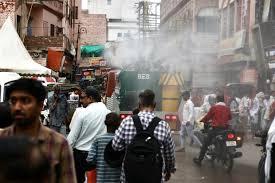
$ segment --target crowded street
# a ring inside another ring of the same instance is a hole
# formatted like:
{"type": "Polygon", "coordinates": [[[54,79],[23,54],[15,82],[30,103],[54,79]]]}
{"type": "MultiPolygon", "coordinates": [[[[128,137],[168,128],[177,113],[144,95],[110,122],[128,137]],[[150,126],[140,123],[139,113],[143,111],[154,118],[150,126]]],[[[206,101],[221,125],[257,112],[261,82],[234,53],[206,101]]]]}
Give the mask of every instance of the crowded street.
{"type": "Polygon", "coordinates": [[[275,0],[0,0],[0,183],[194,183],[275,183],[275,0]]]}

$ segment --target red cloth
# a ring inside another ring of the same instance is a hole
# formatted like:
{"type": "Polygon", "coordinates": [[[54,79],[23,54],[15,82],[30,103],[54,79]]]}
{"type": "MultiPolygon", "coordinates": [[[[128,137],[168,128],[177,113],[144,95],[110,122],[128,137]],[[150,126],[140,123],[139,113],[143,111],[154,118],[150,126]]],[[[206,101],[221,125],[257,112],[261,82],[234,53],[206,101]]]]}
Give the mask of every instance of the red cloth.
{"type": "Polygon", "coordinates": [[[229,120],[231,120],[232,119],[231,114],[230,108],[228,107],[223,103],[219,103],[211,107],[209,111],[205,117],[200,121],[203,121],[205,123],[209,122],[210,120],[212,121],[211,124],[212,127],[228,127],[229,120]]]}

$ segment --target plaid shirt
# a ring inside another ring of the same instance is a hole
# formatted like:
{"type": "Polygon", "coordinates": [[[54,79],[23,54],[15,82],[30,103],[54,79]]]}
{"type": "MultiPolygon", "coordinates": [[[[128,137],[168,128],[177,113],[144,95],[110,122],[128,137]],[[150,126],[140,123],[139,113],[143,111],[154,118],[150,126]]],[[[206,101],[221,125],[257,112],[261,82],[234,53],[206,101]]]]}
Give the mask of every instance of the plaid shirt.
{"type": "MultiPolygon", "coordinates": [[[[166,171],[171,173],[175,171],[175,145],[173,140],[171,136],[171,133],[170,128],[167,122],[163,121],[161,121],[155,129],[154,134],[154,135],[159,141],[161,145],[161,152],[163,156],[164,160],[164,164],[163,173],[166,171]]],[[[118,151],[123,150],[126,146],[130,144],[133,138],[136,134],[136,130],[132,117],[126,117],[122,122],[119,128],[116,132],[112,145],[114,150],[118,151]]],[[[145,129],[149,126],[149,124],[155,116],[155,113],[143,111],[138,114],[144,130],[145,129]]],[[[122,167],[121,180],[122,183],[126,182],[123,168],[122,167]]]]}
{"type": "MultiPolygon", "coordinates": [[[[47,177],[47,180],[43,180],[43,182],[52,183],[57,183],[55,182],[64,183],[76,183],[76,177],[73,157],[72,150],[67,141],[62,135],[46,127],[41,124],[40,127],[38,135],[37,140],[42,143],[41,145],[41,149],[43,153],[47,156],[51,163],[51,173],[49,177],[47,177]]],[[[15,126],[13,125],[0,131],[0,137],[3,136],[15,136],[15,126]]]]}

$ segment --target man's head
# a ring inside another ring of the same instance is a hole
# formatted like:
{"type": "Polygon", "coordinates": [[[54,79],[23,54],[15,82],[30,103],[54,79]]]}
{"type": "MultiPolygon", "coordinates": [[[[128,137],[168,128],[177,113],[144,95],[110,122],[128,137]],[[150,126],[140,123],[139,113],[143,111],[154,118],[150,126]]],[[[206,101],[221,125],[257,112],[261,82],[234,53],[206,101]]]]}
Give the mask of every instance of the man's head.
{"type": "Polygon", "coordinates": [[[11,137],[1,137],[0,140],[0,182],[11,183],[28,183],[45,182],[42,180],[49,176],[50,172],[50,162],[42,152],[39,143],[32,140],[26,137],[18,137],[15,136],[11,137]]]}
{"type": "Polygon", "coordinates": [[[120,124],[120,120],[121,122],[119,115],[116,113],[112,112],[106,115],[105,124],[107,127],[107,131],[110,133],[115,133],[115,132],[119,126],[120,124]]]}
{"type": "Polygon", "coordinates": [[[99,92],[94,88],[90,86],[89,86],[83,91],[82,92],[80,96],[80,103],[84,106],[82,107],[86,107],[90,104],[95,102],[99,102],[101,101],[101,97],[99,92]]]}
{"type": "Polygon", "coordinates": [[[190,92],[188,91],[184,91],[182,95],[184,100],[186,101],[190,99],[190,92]]]}
{"type": "Polygon", "coordinates": [[[155,108],[156,104],[155,99],[155,95],[153,91],[148,89],[146,89],[146,90],[140,93],[139,96],[139,109],[142,110],[145,108],[149,108],[153,110],[155,108]]]}
{"type": "Polygon", "coordinates": [[[139,108],[135,108],[132,112],[133,115],[137,115],[140,111],[140,109],[139,108]]]}
{"type": "Polygon", "coordinates": [[[219,95],[216,97],[217,101],[218,102],[224,102],[224,97],[225,96],[219,95]]]}
{"type": "Polygon", "coordinates": [[[13,120],[16,124],[16,125],[23,126],[28,126],[39,120],[40,113],[43,107],[43,103],[45,99],[47,93],[45,88],[42,84],[42,83],[36,80],[23,78],[15,81],[10,85],[7,89],[6,95],[9,101],[10,105],[11,112],[13,120]]]}

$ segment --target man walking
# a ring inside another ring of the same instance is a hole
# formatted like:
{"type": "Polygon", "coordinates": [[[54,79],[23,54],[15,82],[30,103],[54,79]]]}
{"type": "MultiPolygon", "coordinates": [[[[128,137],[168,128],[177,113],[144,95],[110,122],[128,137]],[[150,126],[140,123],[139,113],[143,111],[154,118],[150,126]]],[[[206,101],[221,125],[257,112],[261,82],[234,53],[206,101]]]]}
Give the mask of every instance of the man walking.
{"type": "Polygon", "coordinates": [[[194,114],[194,105],[190,98],[190,93],[189,91],[185,91],[184,93],[183,91],[183,98],[184,104],[183,102],[182,117],[180,135],[180,149],[176,150],[179,151],[185,151],[186,137],[189,136],[191,141],[190,144],[196,143],[200,146],[201,146],[201,142],[199,140],[194,134],[193,129],[194,131],[194,123],[195,119],[194,114]]]}
{"type": "MultiPolygon", "coordinates": [[[[163,170],[162,175],[163,175],[162,179],[169,180],[171,175],[171,173],[175,172],[175,157],[174,150],[175,146],[171,134],[170,128],[167,122],[160,120],[152,133],[158,141],[160,145],[160,150],[164,159],[162,170],[163,170]]],[[[129,116],[123,120],[120,126],[116,132],[115,136],[112,142],[112,146],[115,151],[120,151],[126,149],[130,146],[132,141],[137,133],[137,129],[133,118],[129,116]]],[[[144,92],[140,93],[139,98],[139,107],[140,111],[136,117],[138,117],[140,122],[140,128],[146,129],[152,125],[150,125],[155,117],[154,111],[156,103],[155,102],[155,95],[153,91],[149,90],[145,90],[144,92]]],[[[146,177],[142,174],[144,169],[146,170],[146,167],[142,167],[142,169],[136,171],[137,177],[145,179],[151,183],[154,183],[149,181],[149,178],[152,178],[154,172],[147,172],[152,176],[146,177]]],[[[130,167],[124,167],[123,165],[121,175],[121,182],[123,183],[128,182],[125,176],[125,168],[132,168],[130,167]]],[[[150,141],[151,137],[149,137],[144,141],[150,141]]],[[[138,183],[138,180],[134,181],[138,183]]]]}
{"type": "Polygon", "coordinates": [[[59,85],[56,85],[53,87],[54,91],[54,95],[52,96],[48,99],[49,111],[50,116],[49,117],[50,128],[60,133],[62,124],[66,124],[67,123],[68,113],[69,109],[67,99],[65,95],[63,94],[61,94],[61,90],[59,85]]]}
{"type": "Polygon", "coordinates": [[[73,149],[77,179],[78,183],[82,183],[85,181],[86,161],[87,156],[91,146],[97,136],[102,135],[106,133],[106,127],[104,123],[106,115],[110,112],[106,107],[101,101],[101,97],[98,91],[92,87],[87,87],[86,90],[81,93],[80,97],[80,101],[84,107],[74,120],[74,121],[71,127],[71,130],[67,138],[70,144],[73,149]]]}
{"type": "Polygon", "coordinates": [[[6,95],[10,104],[12,117],[13,117],[13,124],[9,127],[4,129],[0,132],[0,136],[26,136],[36,141],[41,144],[41,150],[46,156],[50,162],[50,172],[49,176],[45,177],[46,180],[41,180],[41,182],[55,183],[57,182],[76,183],[76,179],[74,165],[73,156],[71,148],[68,144],[65,138],[60,134],[42,125],[40,118],[40,114],[43,107],[43,102],[46,96],[46,91],[43,85],[38,81],[30,79],[20,79],[13,82],[7,89],[6,95]]]}

